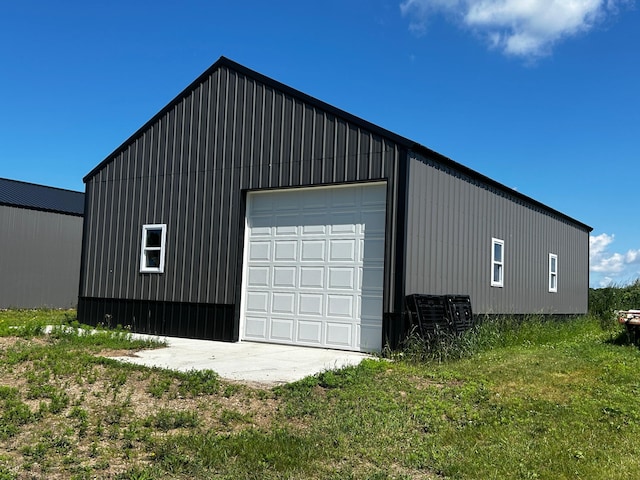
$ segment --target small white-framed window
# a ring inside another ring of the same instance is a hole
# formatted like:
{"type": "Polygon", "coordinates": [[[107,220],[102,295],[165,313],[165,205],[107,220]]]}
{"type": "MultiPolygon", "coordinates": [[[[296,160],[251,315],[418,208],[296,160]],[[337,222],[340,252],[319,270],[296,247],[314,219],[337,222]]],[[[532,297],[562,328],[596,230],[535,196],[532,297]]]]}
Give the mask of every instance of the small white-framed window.
{"type": "Polygon", "coordinates": [[[166,238],[166,224],[148,224],[142,226],[141,252],[140,255],[140,273],[163,273],[164,269],[166,238]]]}
{"type": "Polygon", "coordinates": [[[504,241],[496,238],[492,238],[491,246],[491,286],[496,287],[503,287],[504,283],[504,241]]]}
{"type": "Polygon", "coordinates": [[[558,259],[557,254],[549,253],[549,292],[557,292],[558,288],[558,259]]]}

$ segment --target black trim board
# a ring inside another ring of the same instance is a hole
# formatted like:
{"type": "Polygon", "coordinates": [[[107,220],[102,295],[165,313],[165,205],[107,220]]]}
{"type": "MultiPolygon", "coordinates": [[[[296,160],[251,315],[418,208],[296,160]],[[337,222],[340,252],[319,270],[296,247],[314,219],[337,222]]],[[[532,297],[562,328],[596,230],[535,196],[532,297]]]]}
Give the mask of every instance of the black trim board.
{"type": "Polygon", "coordinates": [[[404,148],[400,153],[400,157],[397,184],[397,197],[396,240],[394,256],[395,270],[393,303],[391,307],[394,313],[384,312],[383,317],[382,339],[383,347],[387,346],[393,349],[397,348],[405,337],[407,332],[407,327],[404,314],[405,308],[404,304],[406,269],[406,215],[408,203],[408,151],[404,148]]]}
{"type": "Polygon", "coordinates": [[[239,218],[235,220],[239,223],[239,240],[241,245],[237,259],[236,270],[238,274],[236,277],[236,292],[240,292],[236,295],[233,331],[234,338],[240,340],[241,336],[240,327],[242,312],[241,307],[242,303],[244,270],[245,266],[244,262],[245,258],[245,239],[247,196],[249,190],[243,189],[241,192],[240,199],[239,218]]]}
{"type": "MultiPolygon", "coordinates": [[[[87,225],[88,225],[90,215],[89,204],[89,196],[85,192],[84,201],[84,210],[85,214],[83,217],[83,227],[82,232],[81,249],[80,253],[81,257],[80,266],[78,286],[78,295],[79,301],[82,298],[84,281],[87,267],[86,266],[85,254],[88,250],[88,245],[89,237],[87,225]]],[[[78,303],[78,309],[79,307],[79,302],[78,303]]]]}
{"type": "Polygon", "coordinates": [[[93,326],[115,327],[119,325],[136,333],[220,341],[237,341],[235,322],[235,305],[206,304],[175,302],[166,302],[146,300],[113,299],[85,297],[79,297],[77,315],[79,322],[93,326]]]}
{"type": "Polygon", "coordinates": [[[6,202],[0,202],[0,206],[2,206],[24,210],[38,211],[48,213],[52,213],[60,215],[64,215],[78,217],[82,218],[85,215],[83,214],[76,213],[53,209],[36,207],[32,206],[18,205],[6,202]]]}

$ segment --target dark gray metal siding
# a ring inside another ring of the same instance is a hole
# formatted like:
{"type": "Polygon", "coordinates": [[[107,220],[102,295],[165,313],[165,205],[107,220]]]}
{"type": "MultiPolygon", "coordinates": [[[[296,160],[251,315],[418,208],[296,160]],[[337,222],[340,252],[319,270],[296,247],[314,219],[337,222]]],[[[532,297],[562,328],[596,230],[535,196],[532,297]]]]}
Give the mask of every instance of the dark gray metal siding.
{"type": "Polygon", "coordinates": [[[470,294],[474,313],[520,314],[533,313],[551,313],[562,314],[587,313],[589,228],[527,202],[523,199],[416,154],[410,154],[408,190],[405,293],[446,294],[470,294]],[[504,288],[491,287],[491,237],[504,240],[504,288]],[[548,292],[548,253],[558,254],[558,293],[548,292]]]}
{"type": "Polygon", "coordinates": [[[55,213],[0,205],[0,308],[36,308],[40,307],[59,308],[71,308],[77,304],[80,266],[83,220],[80,216],[55,213]]]}
{"type": "Polygon", "coordinates": [[[385,286],[385,312],[393,311],[395,264],[398,163],[403,151],[395,142],[314,104],[223,65],[202,78],[85,179],[87,200],[84,264],[80,293],[82,297],[218,304],[235,304],[240,296],[244,218],[244,192],[248,189],[280,188],[386,179],[388,183],[387,228],[385,286]],[[141,226],[150,223],[167,223],[165,274],[139,274],[139,257],[141,226]]]}

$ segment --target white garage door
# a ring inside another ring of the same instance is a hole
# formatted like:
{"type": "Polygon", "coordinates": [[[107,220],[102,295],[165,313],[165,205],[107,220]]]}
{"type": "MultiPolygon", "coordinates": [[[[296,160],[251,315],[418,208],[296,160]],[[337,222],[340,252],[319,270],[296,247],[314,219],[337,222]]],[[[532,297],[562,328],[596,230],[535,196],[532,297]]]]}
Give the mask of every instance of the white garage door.
{"type": "Polygon", "coordinates": [[[360,351],[380,351],[382,341],[382,310],[385,226],[386,183],[338,187],[322,187],[249,193],[247,200],[247,213],[242,306],[242,338],[248,340],[360,351]]]}

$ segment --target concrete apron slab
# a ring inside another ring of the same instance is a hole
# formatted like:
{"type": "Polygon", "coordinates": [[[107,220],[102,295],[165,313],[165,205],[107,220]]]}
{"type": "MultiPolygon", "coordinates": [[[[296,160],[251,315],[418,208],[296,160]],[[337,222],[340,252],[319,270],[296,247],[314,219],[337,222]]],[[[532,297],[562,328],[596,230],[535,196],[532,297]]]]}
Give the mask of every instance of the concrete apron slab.
{"type": "Polygon", "coordinates": [[[153,339],[166,342],[168,347],[136,352],[135,356],[113,357],[118,360],[151,367],[156,367],[181,371],[200,370],[214,370],[221,378],[234,381],[272,386],[296,381],[308,376],[329,370],[358,365],[364,358],[376,358],[363,353],[284,345],[250,342],[237,342],[233,343],[139,334],[132,334],[132,338],[153,339]]]}

